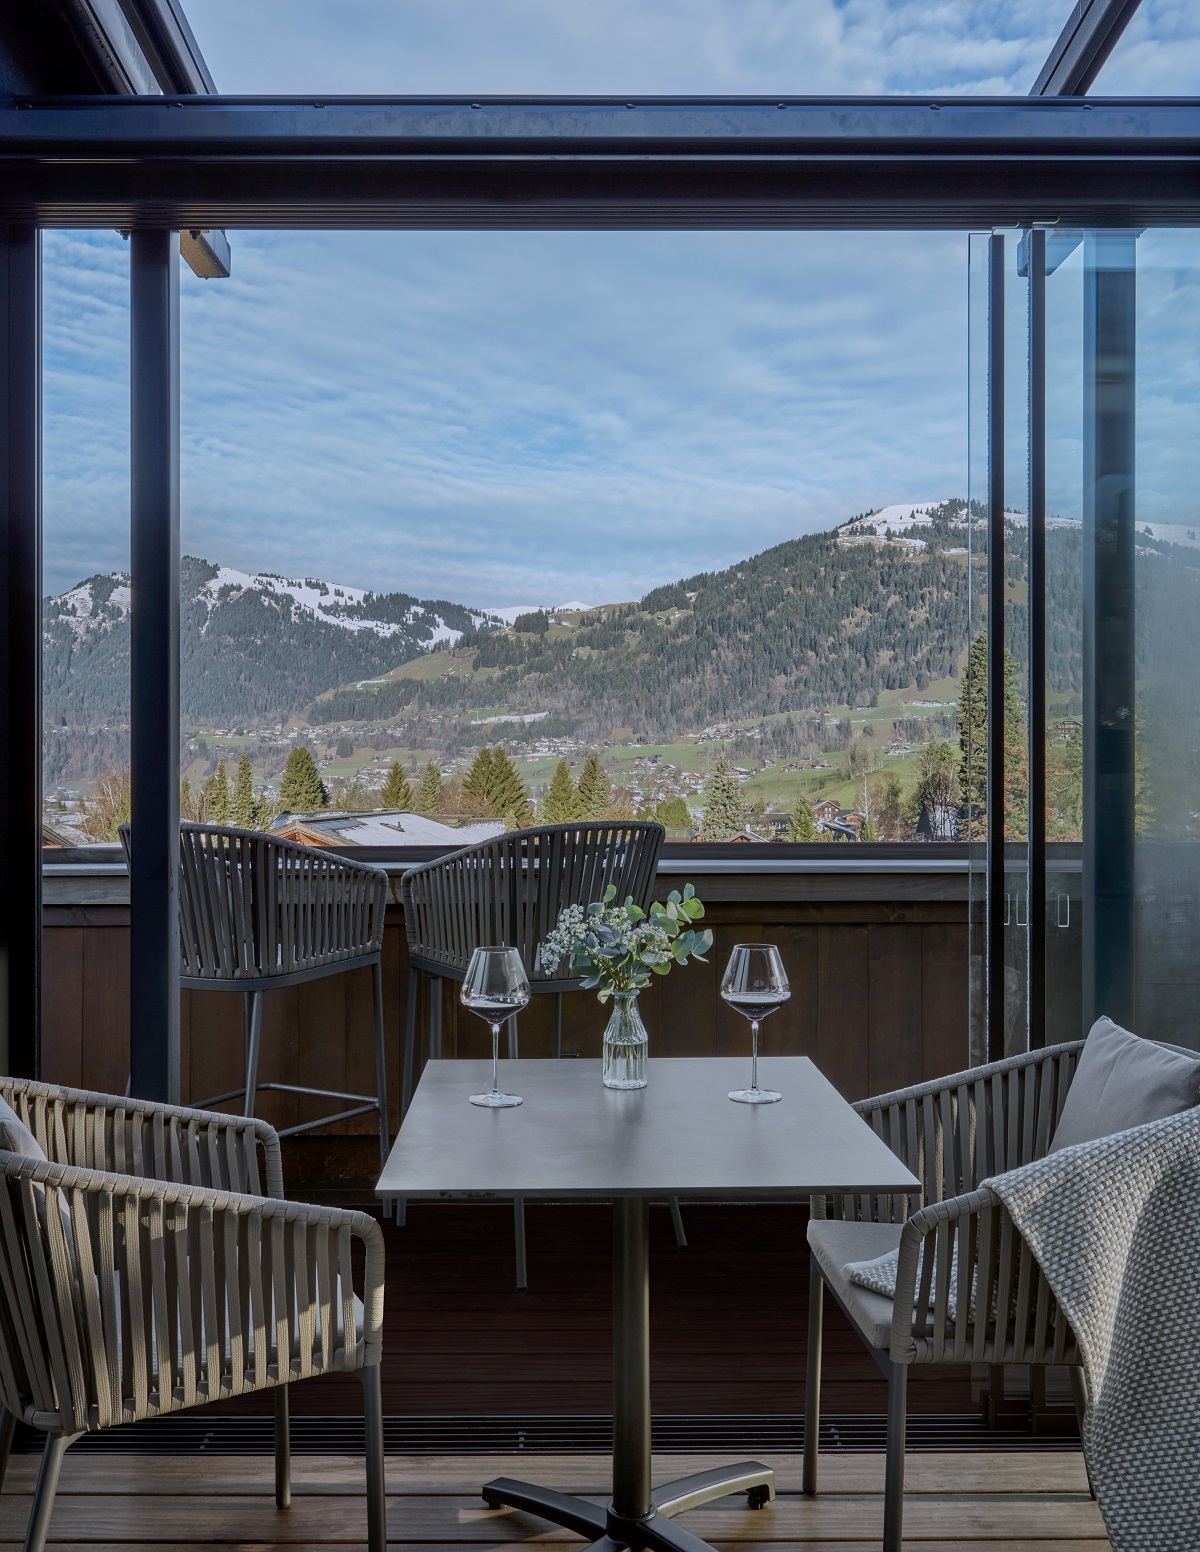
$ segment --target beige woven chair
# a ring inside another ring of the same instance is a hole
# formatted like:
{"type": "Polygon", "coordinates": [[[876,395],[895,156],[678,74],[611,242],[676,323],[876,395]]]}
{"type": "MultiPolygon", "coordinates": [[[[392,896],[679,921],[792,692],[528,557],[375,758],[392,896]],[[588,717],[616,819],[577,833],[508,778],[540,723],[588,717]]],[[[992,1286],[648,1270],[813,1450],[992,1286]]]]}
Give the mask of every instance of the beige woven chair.
{"type": "Polygon", "coordinates": [[[287,1384],[331,1371],[354,1372],[364,1384],[369,1547],[386,1552],[380,1369],[384,1288],[384,1247],[380,1227],[365,1214],[284,1201],[278,1134],[265,1122],[2,1078],[0,1092],[34,1134],[48,1162],[0,1150],[0,1462],[6,1461],[17,1419],[47,1434],[25,1545],[28,1552],[44,1548],[64,1452],[81,1434],[270,1388],[275,1393],[276,1501],[284,1509],[290,1502],[287,1384]],[[366,1248],[362,1298],[353,1293],[352,1248],[355,1239],[366,1248]]]}
{"type": "MultiPolygon", "coordinates": [[[[254,1115],[258,1092],[272,1091],[341,1101],[346,1108],[280,1130],[286,1136],[376,1111],[382,1166],[390,1150],[388,1121],[381,958],[388,883],[385,871],[315,848],[302,846],[255,831],[185,822],[180,825],[180,986],[189,989],[240,992],[244,994],[245,1074],[243,1087],[193,1102],[207,1108],[241,1099],[245,1116],[254,1115]],[[376,1093],[371,1095],[258,1080],[263,993],[368,966],[373,976],[376,1093]]],[[[131,829],[124,824],[119,833],[128,863],[131,829]]]]}
{"type": "MultiPolygon", "coordinates": [[[[440,1001],[442,979],[463,982],[473,952],[479,946],[502,945],[518,948],[529,978],[531,993],[555,995],[552,1055],[562,1056],[562,993],[579,988],[579,978],[562,977],[559,965],[541,965],[537,950],[565,907],[601,899],[609,885],[644,909],[648,909],[666,830],[655,822],[581,821],[514,831],[462,849],[429,864],[410,869],[403,877],[402,891],[409,956],[401,1115],[407,1112],[414,1086],[418,974],[430,977],[430,1056],[441,1056],[440,1001]]],[[[513,1203],[517,1288],[527,1287],[523,1201],[513,1203]]],[[[677,1201],[670,1203],[677,1244],[687,1245],[677,1201]]],[[[509,1057],[519,1056],[516,1016],[508,1021],[509,1057]]],[[[398,1204],[397,1217],[402,1222],[403,1204],[398,1204]]]]}
{"type": "Polygon", "coordinates": [[[1078,1040],[859,1102],[855,1108],[922,1183],[920,1194],[911,1196],[812,1198],[809,1231],[811,1259],[803,1487],[807,1494],[817,1490],[823,1289],[829,1289],[889,1381],[883,1552],[901,1552],[907,1377],[912,1364],[1070,1365],[1077,1407],[1081,1412],[1085,1394],[1075,1339],[1032,1255],[997,1196],[979,1184],[986,1178],[1046,1155],[1084,1042],[1078,1040]],[[851,1283],[844,1269],[850,1263],[873,1259],[899,1248],[895,1300],[851,1283]],[[952,1287],[958,1320],[949,1314],[952,1287]]]}

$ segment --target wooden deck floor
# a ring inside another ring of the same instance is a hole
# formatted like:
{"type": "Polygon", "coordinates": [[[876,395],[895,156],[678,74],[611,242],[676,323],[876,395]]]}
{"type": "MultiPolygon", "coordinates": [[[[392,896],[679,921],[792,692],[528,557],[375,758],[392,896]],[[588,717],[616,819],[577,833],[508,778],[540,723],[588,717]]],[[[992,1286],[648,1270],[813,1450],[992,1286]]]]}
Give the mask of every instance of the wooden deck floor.
{"type": "MultiPolygon", "coordinates": [[[[336,1457],[296,1458],[292,1508],[282,1514],[274,1507],[272,1463],[268,1457],[146,1457],[95,1451],[67,1457],[50,1534],[51,1546],[99,1552],[134,1545],[151,1552],[181,1552],[218,1546],[250,1552],[274,1546],[361,1548],[366,1530],[361,1461],[336,1457]]],[[[947,1552],[982,1546],[989,1552],[1109,1552],[1098,1510],[1089,1497],[1079,1454],[915,1455],[908,1461],[905,1552],[947,1552]]],[[[606,1457],[451,1457],[388,1458],[388,1541],[397,1548],[476,1552],[558,1543],[582,1549],[583,1541],[515,1511],[485,1509],[477,1489],[490,1476],[507,1473],[604,1499],[608,1464],[606,1457]]],[[[800,1493],[800,1460],[792,1455],[772,1459],[781,1493],[773,1506],[751,1513],[740,1498],[701,1508],[681,1521],[722,1551],[754,1552],[787,1542],[811,1552],[846,1552],[879,1546],[882,1526],[883,1460],[879,1455],[830,1456],[823,1464],[821,1497],[806,1500],[800,1493]]],[[[0,1550],[21,1545],[37,1459],[15,1457],[0,1502],[0,1550]]],[[[712,1456],[657,1459],[656,1480],[713,1465],[712,1456]]]]}

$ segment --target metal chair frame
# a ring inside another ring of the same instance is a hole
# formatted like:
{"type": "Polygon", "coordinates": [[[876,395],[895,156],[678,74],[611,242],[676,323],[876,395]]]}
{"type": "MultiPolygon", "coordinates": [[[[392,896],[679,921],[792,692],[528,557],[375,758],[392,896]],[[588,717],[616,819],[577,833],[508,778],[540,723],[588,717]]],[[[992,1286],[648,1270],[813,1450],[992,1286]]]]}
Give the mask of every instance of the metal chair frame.
{"type": "MultiPolygon", "coordinates": [[[[556,996],[552,1056],[562,1057],[562,999],[565,992],[579,989],[580,979],[558,975],[558,966],[542,967],[537,950],[565,907],[598,900],[612,884],[622,902],[630,896],[644,910],[650,903],[665,835],[664,827],[652,822],[599,820],[528,828],[492,838],[406,872],[401,887],[409,954],[401,1114],[406,1114],[414,1088],[418,975],[430,981],[429,1053],[441,1057],[441,981],[463,982],[474,948],[500,944],[517,948],[528,973],[531,993],[556,996]]],[[[514,1198],[517,1287],[527,1287],[523,1200],[514,1198]]],[[[520,1056],[516,1016],[507,1025],[509,1057],[520,1056]]],[[[678,1204],[673,1198],[670,1205],[678,1245],[687,1245],[678,1204]]]]}
{"type": "MultiPolygon", "coordinates": [[[[321,849],[302,846],[262,832],[184,822],[180,826],[180,986],[187,989],[243,993],[244,1001],[245,1078],[244,1085],[198,1102],[199,1108],[212,1108],[241,1098],[245,1116],[253,1116],[259,1092],[276,1092],[342,1101],[348,1107],[280,1130],[279,1136],[295,1135],[377,1111],[382,1165],[390,1151],[382,983],[382,943],[389,882],[385,871],[321,849]],[[258,1080],[264,992],[368,967],[372,970],[376,1075],[376,1095],[258,1080]]],[[[119,832],[128,864],[131,850],[131,826],[122,825],[119,832]]]]}

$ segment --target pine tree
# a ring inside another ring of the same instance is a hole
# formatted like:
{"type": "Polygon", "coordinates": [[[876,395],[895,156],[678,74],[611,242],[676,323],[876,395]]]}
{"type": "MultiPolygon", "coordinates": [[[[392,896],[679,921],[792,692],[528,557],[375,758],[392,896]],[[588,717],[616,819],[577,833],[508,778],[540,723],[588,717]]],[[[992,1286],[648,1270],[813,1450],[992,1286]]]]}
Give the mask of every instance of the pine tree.
{"type": "Polygon", "coordinates": [[[274,815],[272,806],[264,792],[260,791],[254,798],[252,828],[263,831],[269,830],[274,815]]]}
{"type": "MultiPolygon", "coordinates": [[[[958,713],[960,734],[959,782],[967,825],[967,838],[983,838],[986,834],[988,775],[988,665],[987,630],[979,632],[971,644],[961,688],[958,713]]],[[[1025,837],[1027,821],[1027,762],[1022,713],[1016,679],[1016,665],[1006,647],[1004,657],[1005,830],[1008,840],[1025,837]]]]}
{"type": "Polygon", "coordinates": [[[590,819],[599,818],[611,804],[611,784],[597,752],[592,750],[586,758],[579,781],[579,796],[583,817],[590,819]]]}
{"type": "Polygon", "coordinates": [[[797,798],[791,812],[787,840],[791,842],[807,842],[816,841],[819,834],[811,803],[802,793],[797,798]]]}
{"type": "Polygon", "coordinates": [[[510,828],[523,828],[534,822],[527,786],[501,744],[497,744],[492,752],[486,797],[486,801],[494,814],[508,822],[510,828]]]}
{"type": "Polygon", "coordinates": [[[742,830],[744,823],[743,805],[740,796],[739,786],[730,762],[725,756],[719,756],[705,785],[703,819],[698,839],[702,841],[727,841],[742,830]]]}
{"type": "Polygon", "coordinates": [[[489,800],[492,781],[493,752],[489,746],[483,745],[472,762],[462,781],[462,793],[465,807],[468,811],[481,817],[501,817],[492,808],[489,800]]]}
{"type": "Polygon", "coordinates": [[[311,752],[306,745],[298,744],[288,755],[280,787],[280,808],[293,812],[306,812],[321,808],[327,803],[328,797],[311,752]]]}
{"type": "Polygon", "coordinates": [[[202,785],[199,803],[202,822],[219,825],[226,825],[230,823],[231,807],[231,796],[225,763],[223,759],[218,762],[217,771],[209,776],[202,785]]]}
{"type": "Polygon", "coordinates": [[[383,808],[408,811],[414,807],[413,793],[408,779],[400,760],[394,760],[390,766],[382,788],[381,797],[383,808]]]}
{"type": "Polygon", "coordinates": [[[667,828],[689,828],[692,823],[692,817],[685,800],[681,795],[673,798],[660,800],[654,811],[653,818],[667,828]]]}
{"type": "Polygon", "coordinates": [[[438,810],[442,792],[442,780],[440,771],[435,761],[431,760],[427,764],[422,776],[416,801],[416,807],[419,812],[429,814],[438,810]]]}
{"type": "Polygon", "coordinates": [[[195,821],[197,817],[196,804],[196,798],[193,792],[190,781],[186,775],[181,778],[179,796],[179,807],[180,819],[184,821],[195,821]]]}
{"type": "Polygon", "coordinates": [[[568,762],[563,759],[558,762],[549,787],[538,804],[538,821],[543,824],[559,824],[572,822],[583,818],[579,792],[571,777],[568,762]]]}
{"type": "Polygon", "coordinates": [[[245,829],[255,828],[255,800],[253,786],[253,774],[250,759],[244,751],[239,759],[234,783],[232,805],[232,823],[237,827],[245,829]]]}

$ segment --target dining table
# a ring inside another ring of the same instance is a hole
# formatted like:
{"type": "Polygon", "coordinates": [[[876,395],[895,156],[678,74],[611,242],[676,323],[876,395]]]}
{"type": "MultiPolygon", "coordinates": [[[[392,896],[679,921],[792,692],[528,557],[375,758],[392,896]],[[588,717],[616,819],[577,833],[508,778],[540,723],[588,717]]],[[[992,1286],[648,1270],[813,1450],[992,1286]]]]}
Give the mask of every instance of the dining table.
{"type": "Polygon", "coordinates": [[[767,1057],[759,1064],[783,1099],[767,1106],[730,1103],[729,1090],[744,1087],[746,1060],[722,1057],[649,1058],[645,1089],[617,1090],[604,1087],[599,1060],[527,1059],[500,1063],[500,1086],[524,1100],[517,1108],[489,1109],[470,1104],[467,1096],[491,1086],[491,1062],[476,1060],[430,1060],[425,1068],[377,1186],[380,1197],[424,1201],[531,1199],[611,1202],[613,1213],[613,1431],[611,1500],[606,1506],[548,1487],[500,1476],[481,1487],[486,1504],[523,1510],[583,1536],[602,1552],[651,1548],[658,1552],[710,1552],[707,1543],[675,1520],[687,1510],[726,1495],[745,1493],[750,1507],[763,1508],[776,1496],[773,1472],[756,1460],[718,1466],[654,1487],[651,1474],[650,1301],[649,1206],[652,1199],[804,1203],[817,1194],[911,1194],[920,1183],[807,1057],[767,1057]]]}

